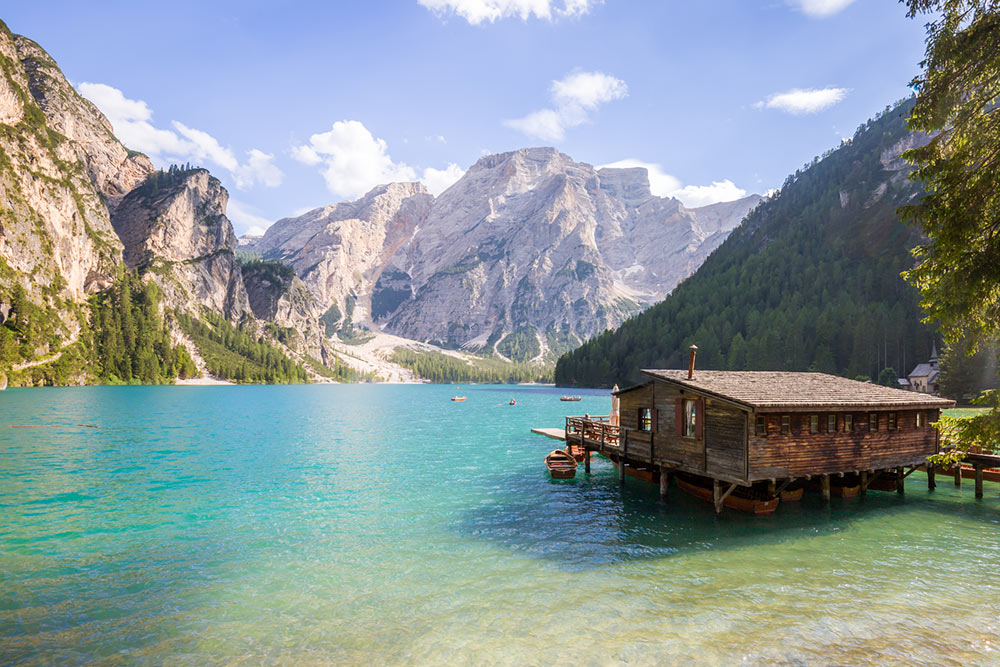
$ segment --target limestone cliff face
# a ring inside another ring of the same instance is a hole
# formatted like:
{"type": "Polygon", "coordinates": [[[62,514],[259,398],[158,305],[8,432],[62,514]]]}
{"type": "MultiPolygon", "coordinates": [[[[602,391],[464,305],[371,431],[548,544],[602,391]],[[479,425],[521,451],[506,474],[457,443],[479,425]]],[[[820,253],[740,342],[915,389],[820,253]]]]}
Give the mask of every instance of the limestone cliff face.
{"type": "Polygon", "coordinates": [[[17,51],[25,70],[32,95],[44,113],[49,128],[69,139],[79,161],[84,164],[91,181],[104,198],[109,209],[113,210],[122,197],[145,179],[155,169],[145,155],[127,150],[114,136],[111,124],[95,105],[78,94],[65,78],[55,62],[38,44],[23,36],[16,36],[15,41],[17,51]]]}
{"type": "Polygon", "coordinates": [[[250,306],[255,317],[261,320],[272,322],[279,327],[279,333],[289,347],[326,363],[331,359],[325,339],[325,331],[319,319],[323,312],[319,303],[303,282],[290,270],[277,270],[274,263],[251,264],[242,267],[243,280],[246,288],[250,306]]]}
{"type": "Polygon", "coordinates": [[[317,299],[324,312],[335,305],[342,315],[349,314],[354,322],[370,322],[372,311],[371,294],[389,257],[410,238],[431,207],[433,198],[420,183],[393,183],[375,188],[361,199],[319,208],[298,217],[279,220],[269,228],[263,238],[254,241],[252,249],[265,257],[282,261],[291,265],[317,299]]]}
{"type": "Polygon", "coordinates": [[[228,194],[219,181],[202,168],[187,171],[157,172],[123,198],[111,217],[114,228],[124,245],[124,258],[127,265],[152,275],[164,292],[166,302],[172,307],[195,311],[204,306],[233,320],[252,313],[235,252],[236,239],[232,226],[225,214],[228,194]]]}
{"type": "MultiPolygon", "coordinates": [[[[86,163],[80,158],[83,143],[104,141],[116,143],[113,137],[91,138],[83,130],[71,136],[55,130],[46,99],[56,97],[83,102],[64,78],[45,80],[37,72],[52,60],[38,47],[12,35],[0,21],[0,302],[19,284],[32,301],[46,309],[64,339],[72,337],[80,324],[65,301],[78,301],[110,284],[116,266],[120,263],[122,245],[113,231],[101,191],[90,180],[86,163]]],[[[104,118],[92,118],[88,120],[99,123],[104,118]]]]}
{"type": "Polygon", "coordinates": [[[444,194],[433,200],[417,183],[380,186],[359,201],[331,206],[276,223],[253,247],[265,256],[289,261],[324,306],[357,301],[353,319],[404,337],[472,348],[504,349],[507,336],[535,338],[540,356],[555,355],[663,298],[679,281],[691,274],[760,199],[756,196],[697,209],[686,209],[678,200],[651,195],[646,169],[596,169],[549,148],[533,148],[484,157],[444,194]]]}

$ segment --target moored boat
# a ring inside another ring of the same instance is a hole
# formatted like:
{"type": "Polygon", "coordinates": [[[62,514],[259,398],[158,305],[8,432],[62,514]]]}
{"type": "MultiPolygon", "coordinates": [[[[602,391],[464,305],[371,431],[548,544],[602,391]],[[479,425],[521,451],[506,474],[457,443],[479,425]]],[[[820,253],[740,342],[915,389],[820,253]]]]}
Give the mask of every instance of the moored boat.
{"type": "Polygon", "coordinates": [[[574,457],[569,453],[563,450],[554,450],[545,457],[545,465],[553,479],[571,479],[575,477],[577,463],[574,457]]]}
{"type": "Polygon", "coordinates": [[[797,502],[801,500],[804,494],[804,487],[800,487],[793,489],[785,489],[780,492],[780,499],[784,502],[797,502]]]}
{"type": "Polygon", "coordinates": [[[459,402],[463,401],[467,401],[465,396],[455,396],[451,398],[451,401],[459,402]]]}
{"type": "Polygon", "coordinates": [[[560,401],[568,402],[572,401],[573,402],[580,401],[583,399],[579,396],[562,396],[561,398],[560,396],[560,401]]]}
{"type": "MultiPolygon", "coordinates": [[[[780,502],[779,498],[766,499],[762,497],[754,497],[757,495],[752,490],[739,487],[729,494],[723,502],[723,506],[752,514],[768,514],[774,512],[780,502]]],[[[694,482],[677,477],[677,485],[686,493],[710,503],[714,503],[713,490],[699,485],[694,482]]]]}
{"type": "Polygon", "coordinates": [[[852,498],[858,496],[861,488],[860,484],[854,485],[831,485],[831,495],[835,497],[846,498],[852,498]]]}

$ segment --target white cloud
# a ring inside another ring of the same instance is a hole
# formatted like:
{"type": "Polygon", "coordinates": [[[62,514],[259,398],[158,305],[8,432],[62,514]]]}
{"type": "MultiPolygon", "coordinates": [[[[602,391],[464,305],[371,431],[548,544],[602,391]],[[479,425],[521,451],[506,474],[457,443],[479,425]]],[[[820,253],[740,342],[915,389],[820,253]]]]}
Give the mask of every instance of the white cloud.
{"type": "Polygon", "coordinates": [[[599,168],[646,168],[650,185],[651,194],[661,197],[667,197],[681,188],[681,183],[676,177],[664,172],[659,164],[646,162],[630,158],[599,166],[599,168]]]}
{"type": "Polygon", "coordinates": [[[588,112],[595,110],[602,104],[626,97],[628,92],[625,82],[612,76],[599,72],[574,72],[559,80],[553,81],[549,91],[555,107],[535,111],[521,118],[505,120],[503,124],[525,134],[547,141],[557,142],[564,139],[566,130],[584,124],[589,118],[588,112]]]}
{"type": "Polygon", "coordinates": [[[826,17],[838,13],[854,2],[854,0],[789,0],[790,4],[798,9],[807,15],[815,17],[826,17]]]}
{"type": "Polygon", "coordinates": [[[272,221],[256,213],[252,207],[235,198],[230,198],[227,207],[227,216],[233,224],[238,236],[246,234],[257,235],[263,234],[266,229],[272,225],[272,221]]]}
{"type": "Polygon", "coordinates": [[[555,0],[418,0],[418,3],[439,15],[456,14],[473,25],[478,25],[484,22],[492,23],[498,20],[516,16],[526,21],[532,17],[550,21],[557,17],[577,17],[589,12],[592,6],[598,4],[604,0],[563,0],[561,4],[555,0]]]}
{"type": "Polygon", "coordinates": [[[711,204],[736,200],[746,196],[747,190],[738,187],[731,181],[726,178],[721,181],[717,181],[707,186],[687,186],[674,191],[670,195],[680,200],[687,208],[694,208],[711,204]]]}
{"type": "Polygon", "coordinates": [[[449,163],[444,170],[440,170],[430,167],[424,169],[421,180],[427,189],[432,195],[437,196],[460,179],[466,172],[454,163],[449,163]]]}
{"type": "Polygon", "coordinates": [[[732,201],[746,196],[747,190],[738,187],[727,178],[707,186],[682,186],[681,181],[675,177],[665,172],[659,164],[646,162],[632,158],[628,158],[600,166],[599,169],[608,168],[645,168],[648,175],[651,193],[656,196],[677,198],[688,208],[694,208],[721,202],[732,201]]]}
{"type": "Polygon", "coordinates": [[[772,95],[765,100],[755,103],[754,107],[758,109],[768,108],[783,111],[787,113],[798,115],[818,112],[830,107],[843,99],[850,90],[846,88],[839,88],[830,87],[822,89],[795,89],[785,92],[772,95]]]}
{"type": "Polygon", "coordinates": [[[293,147],[292,156],[307,165],[323,164],[322,172],[330,193],[349,198],[357,198],[379,184],[395,181],[416,181],[416,170],[403,163],[394,163],[388,153],[387,144],[383,139],[375,138],[361,122],[354,120],[334,122],[330,131],[311,135],[308,145],[293,147]]]}
{"type": "Polygon", "coordinates": [[[176,120],[171,123],[173,130],[158,128],[152,124],[153,113],[145,101],[129,99],[120,90],[104,84],[84,82],[77,87],[80,93],[95,104],[108,118],[118,139],[127,147],[146,153],[160,168],[176,161],[209,162],[230,172],[238,188],[245,189],[259,183],[267,187],[274,187],[282,183],[283,173],[273,162],[273,156],[254,148],[247,152],[248,160],[242,164],[230,148],[224,147],[210,134],[187,126],[176,120]]]}

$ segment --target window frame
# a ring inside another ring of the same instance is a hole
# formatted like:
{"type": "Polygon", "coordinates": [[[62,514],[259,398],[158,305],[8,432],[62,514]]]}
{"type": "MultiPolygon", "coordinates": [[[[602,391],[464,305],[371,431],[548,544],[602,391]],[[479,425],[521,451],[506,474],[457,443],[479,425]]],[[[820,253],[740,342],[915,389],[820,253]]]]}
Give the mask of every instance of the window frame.
{"type": "Polygon", "coordinates": [[[637,415],[637,430],[643,432],[652,432],[652,408],[646,407],[639,407],[637,415]]]}
{"type": "Polygon", "coordinates": [[[843,432],[849,433],[854,431],[854,415],[851,413],[844,413],[842,421],[843,423],[843,432]]]}
{"type": "Polygon", "coordinates": [[[870,412],[868,415],[868,428],[870,432],[879,432],[879,412],[870,412]]]}
{"type": "Polygon", "coordinates": [[[791,435],[791,415],[782,415],[780,423],[780,433],[783,435],[791,435]]]}
{"type": "Polygon", "coordinates": [[[924,428],[927,424],[927,419],[926,415],[924,411],[917,411],[915,421],[917,428],[924,428]]]}
{"type": "Polygon", "coordinates": [[[826,428],[828,433],[837,433],[838,424],[837,413],[829,413],[827,416],[827,424],[826,428]]]}
{"type": "Polygon", "coordinates": [[[820,418],[819,414],[813,414],[809,416],[809,434],[818,434],[820,431],[820,418]]]}
{"type": "Polygon", "coordinates": [[[683,418],[682,433],[682,437],[691,438],[697,438],[698,410],[698,399],[683,398],[682,401],[682,412],[683,418]]]}
{"type": "Polygon", "coordinates": [[[888,417],[887,430],[899,430],[898,412],[888,412],[888,417]]]}
{"type": "Polygon", "coordinates": [[[767,417],[760,415],[756,416],[755,429],[755,435],[758,437],[767,437],[767,417]]]}

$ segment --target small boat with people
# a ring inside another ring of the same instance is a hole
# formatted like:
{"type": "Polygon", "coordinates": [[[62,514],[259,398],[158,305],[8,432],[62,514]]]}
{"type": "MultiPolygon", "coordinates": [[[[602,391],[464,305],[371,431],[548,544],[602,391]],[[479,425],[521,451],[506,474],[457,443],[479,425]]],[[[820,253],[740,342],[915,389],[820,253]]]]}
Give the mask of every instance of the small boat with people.
{"type": "Polygon", "coordinates": [[[466,401],[466,396],[462,395],[464,396],[452,396],[451,401],[455,402],[459,402],[466,401]]]}
{"type": "Polygon", "coordinates": [[[567,402],[574,402],[582,400],[581,396],[573,396],[565,395],[560,398],[560,401],[567,402]]]}
{"type": "Polygon", "coordinates": [[[512,398],[511,398],[508,404],[512,406],[517,404],[516,400],[512,398]]]}
{"type": "Polygon", "coordinates": [[[549,453],[545,458],[545,465],[550,474],[553,479],[571,479],[575,477],[577,462],[571,454],[564,450],[557,449],[549,453]]]}

